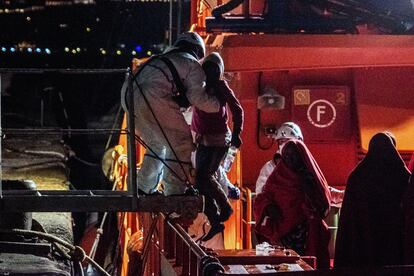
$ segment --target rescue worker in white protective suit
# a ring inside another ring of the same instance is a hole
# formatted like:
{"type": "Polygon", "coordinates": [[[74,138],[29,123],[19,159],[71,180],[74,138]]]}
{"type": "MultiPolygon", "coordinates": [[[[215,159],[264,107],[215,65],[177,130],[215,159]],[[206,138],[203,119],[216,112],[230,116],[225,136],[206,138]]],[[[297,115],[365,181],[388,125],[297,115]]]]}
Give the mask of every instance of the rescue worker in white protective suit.
{"type": "MultiPolygon", "coordinates": [[[[183,194],[189,181],[193,180],[190,173],[191,167],[190,161],[193,144],[190,129],[185,120],[182,113],[183,107],[177,100],[173,99],[173,95],[183,96],[177,85],[176,79],[170,67],[171,63],[175,68],[182,85],[185,89],[187,103],[186,107],[193,105],[206,112],[218,112],[220,105],[216,98],[205,93],[205,75],[198,60],[205,56],[205,45],[201,37],[196,32],[187,32],[178,36],[172,47],[168,49],[159,57],[155,57],[146,62],[136,76],[136,80],[133,84],[135,119],[135,130],[151,150],[147,150],[140,169],[137,174],[137,181],[140,192],[147,194],[152,193],[159,183],[161,176],[165,195],[183,194]],[[170,61],[169,65],[160,58],[166,58],[170,61]],[[160,128],[162,128],[171,146],[169,145],[160,128]],[[157,156],[165,161],[168,168],[159,160],[157,156]]],[[[124,91],[122,98],[127,108],[127,98],[124,91]]]]}
{"type": "MultiPolygon", "coordinates": [[[[262,192],[263,187],[265,184],[268,178],[273,171],[277,163],[281,157],[280,153],[283,146],[290,139],[297,139],[302,141],[304,140],[302,132],[299,126],[292,122],[284,122],[278,129],[275,136],[272,138],[277,141],[278,145],[278,149],[273,158],[273,159],[265,163],[260,172],[257,180],[255,189],[256,195],[262,192]]],[[[342,202],[344,194],[344,190],[339,190],[332,187],[328,187],[331,193],[331,206],[339,206],[342,202]]]]}

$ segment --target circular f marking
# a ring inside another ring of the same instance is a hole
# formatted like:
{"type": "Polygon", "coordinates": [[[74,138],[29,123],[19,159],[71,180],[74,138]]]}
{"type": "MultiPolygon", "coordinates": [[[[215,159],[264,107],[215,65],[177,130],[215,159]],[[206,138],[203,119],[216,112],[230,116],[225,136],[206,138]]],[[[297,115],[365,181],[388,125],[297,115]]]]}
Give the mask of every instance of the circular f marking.
{"type": "Polygon", "coordinates": [[[315,101],[310,104],[307,110],[307,117],[310,123],[316,127],[320,128],[324,128],[328,127],[335,121],[336,117],[336,110],[332,103],[326,100],[321,99],[315,101]]]}

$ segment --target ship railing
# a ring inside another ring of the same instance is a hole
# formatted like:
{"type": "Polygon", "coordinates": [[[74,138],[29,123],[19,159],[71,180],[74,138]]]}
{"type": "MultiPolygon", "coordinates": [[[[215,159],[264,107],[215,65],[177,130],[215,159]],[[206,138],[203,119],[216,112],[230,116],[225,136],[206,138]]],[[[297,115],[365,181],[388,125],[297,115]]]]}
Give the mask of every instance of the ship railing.
{"type": "MultiPolygon", "coordinates": [[[[220,273],[224,273],[224,268],[216,258],[210,254],[209,250],[199,245],[187,232],[187,227],[183,225],[183,219],[180,217],[172,218],[168,215],[160,213],[156,215],[145,214],[140,216],[142,226],[144,231],[143,235],[145,239],[140,260],[142,268],[142,275],[158,275],[209,276],[219,275],[220,273]]],[[[130,256],[128,271],[132,271],[131,266],[138,266],[130,256]]]]}
{"type": "Polygon", "coordinates": [[[243,248],[246,249],[251,249],[253,245],[253,241],[254,229],[255,222],[253,218],[253,211],[252,207],[254,194],[250,189],[246,187],[247,188],[242,188],[241,192],[242,196],[241,195],[242,213],[242,217],[241,221],[242,225],[242,230],[243,248]]]}
{"type": "MultiPolygon", "coordinates": [[[[124,190],[73,190],[69,191],[53,190],[44,191],[40,190],[31,191],[3,190],[0,178],[0,212],[60,212],[64,211],[81,212],[132,211],[155,212],[189,212],[196,213],[202,209],[202,198],[195,196],[182,196],[168,197],[160,196],[148,197],[139,195],[136,180],[137,163],[136,148],[136,141],[134,116],[128,116],[134,113],[134,105],[130,105],[127,114],[127,121],[126,128],[122,129],[52,129],[43,127],[28,129],[10,129],[2,128],[0,115],[0,139],[13,135],[24,135],[31,134],[38,137],[44,135],[69,134],[123,134],[127,136],[126,150],[127,154],[125,169],[128,171],[123,174],[126,183],[124,190]]],[[[52,76],[80,74],[78,75],[93,74],[123,74],[122,78],[128,78],[128,89],[132,92],[132,75],[128,68],[118,69],[76,69],[54,68],[0,68],[0,74],[36,74],[40,75],[45,74],[52,76]]],[[[128,102],[133,102],[133,93],[128,93],[128,102]]],[[[2,168],[0,163],[0,173],[2,168]]]]}

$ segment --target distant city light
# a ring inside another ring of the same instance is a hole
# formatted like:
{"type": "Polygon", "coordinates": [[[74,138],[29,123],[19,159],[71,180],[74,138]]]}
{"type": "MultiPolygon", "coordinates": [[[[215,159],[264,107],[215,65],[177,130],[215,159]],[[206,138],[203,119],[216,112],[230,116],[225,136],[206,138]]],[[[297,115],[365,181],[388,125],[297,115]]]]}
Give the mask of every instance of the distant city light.
{"type": "Polygon", "coordinates": [[[8,50],[4,47],[2,47],[1,50],[2,52],[6,52],[8,50]]]}
{"type": "Polygon", "coordinates": [[[32,48],[27,48],[27,52],[32,53],[33,52],[32,48]]]}
{"type": "Polygon", "coordinates": [[[95,0],[68,0],[64,1],[60,0],[48,0],[46,1],[45,2],[45,6],[63,6],[80,5],[78,4],[85,5],[89,5],[96,4],[95,0]]]}
{"type": "Polygon", "coordinates": [[[71,50],[67,47],[65,47],[64,50],[65,52],[69,52],[71,50]]]}
{"type": "Polygon", "coordinates": [[[90,27],[86,27],[86,32],[90,32],[91,30],[91,28],[90,27]]]}
{"type": "Polygon", "coordinates": [[[13,47],[11,47],[10,50],[11,52],[15,52],[17,50],[13,47]]]}
{"type": "Polygon", "coordinates": [[[80,52],[81,50],[78,46],[76,49],[77,52],[80,52]]]}
{"type": "Polygon", "coordinates": [[[137,52],[133,50],[131,53],[133,54],[131,55],[136,55],[137,53],[137,52]]]}
{"type": "Polygon", "coordinates": [[[117,55],[121,55],[123,53],[119,50],[117,50],[116,53],[117,55]]]}
{"type": "Polygon", "coordinates": [[[135,49],[137,52],[141,52],[142,51],[142,47],[139,45],[138,44],[135,48],[135,49]]]}
{"type": "Polygon", "coordinates": [[[102,55],[106,55],[106,51],[103,49],[101,49],[101,53],[102,55]]]}
{"type": "Polygon", "coordinates": [[[49,48],[45,48],[46,55],[47,54],[51,54],[51,52],[49,48]]]}
{"type": "Polygon", "coordinates": [[[152,51],[147,51],[147,55],[150,56],[152,55],[152,51]]]}
{"type": "Polygon", "coordinates": [[[29,16],[27,16],[26,19],[27,21],[31,21],[31,17],[29,16]]]}
{"type": "Polygon", "coordinates": [[[77,52],[74,48],[72,51],[73,54],[76,54],[77,52]]]}
{"type": "Polygon", "coordinates": [[[37,53],[41,53],[41,49],[40,48],[36,48],[35,50],[37,53]]]}

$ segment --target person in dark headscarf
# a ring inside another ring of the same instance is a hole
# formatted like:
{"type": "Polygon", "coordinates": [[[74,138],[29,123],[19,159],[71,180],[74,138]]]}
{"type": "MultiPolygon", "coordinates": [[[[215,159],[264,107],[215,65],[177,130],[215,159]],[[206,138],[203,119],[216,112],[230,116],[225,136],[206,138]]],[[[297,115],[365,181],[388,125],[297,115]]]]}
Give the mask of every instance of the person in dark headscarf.
{"type": "Polygon", "coordinates": [[[409,184],[405,192],[403,202],[403,206],[405,219],[404,236],[404,263],[408,265],[414,265],[414,167],[411,170],[411,175],[410,179],[409,184]]]}
{"type": "Polygon", "coordinates": [[[317,268],[329,268],[329,252],[328,248],[330,237],[330,233],[323,219],[328,214],[330,207],[330,194],[327,182],[316,162],[304,143],[300,140],[292,139],[285,144],[281,152],[281,159],[265,183],[262,193],[258,194],[254,202],[254,211],[256,223],[255,230],[272,244],[279,245],[292,249],[301,255],[308,255],[317,256],[317,268]]]}
{"type": "Polygon", "coordinates": [[[368,151],[365,157],[354,169],[348,178],[340,216],[336,242],[335,267],[379,266],[401,264],[403,259],[403,228],[404,222],[402,204],[402,199],[410,174],[405,164],[397,150],[395,140],[392,134],[388,132],[375,134],[370,141],[368,151]]]}

